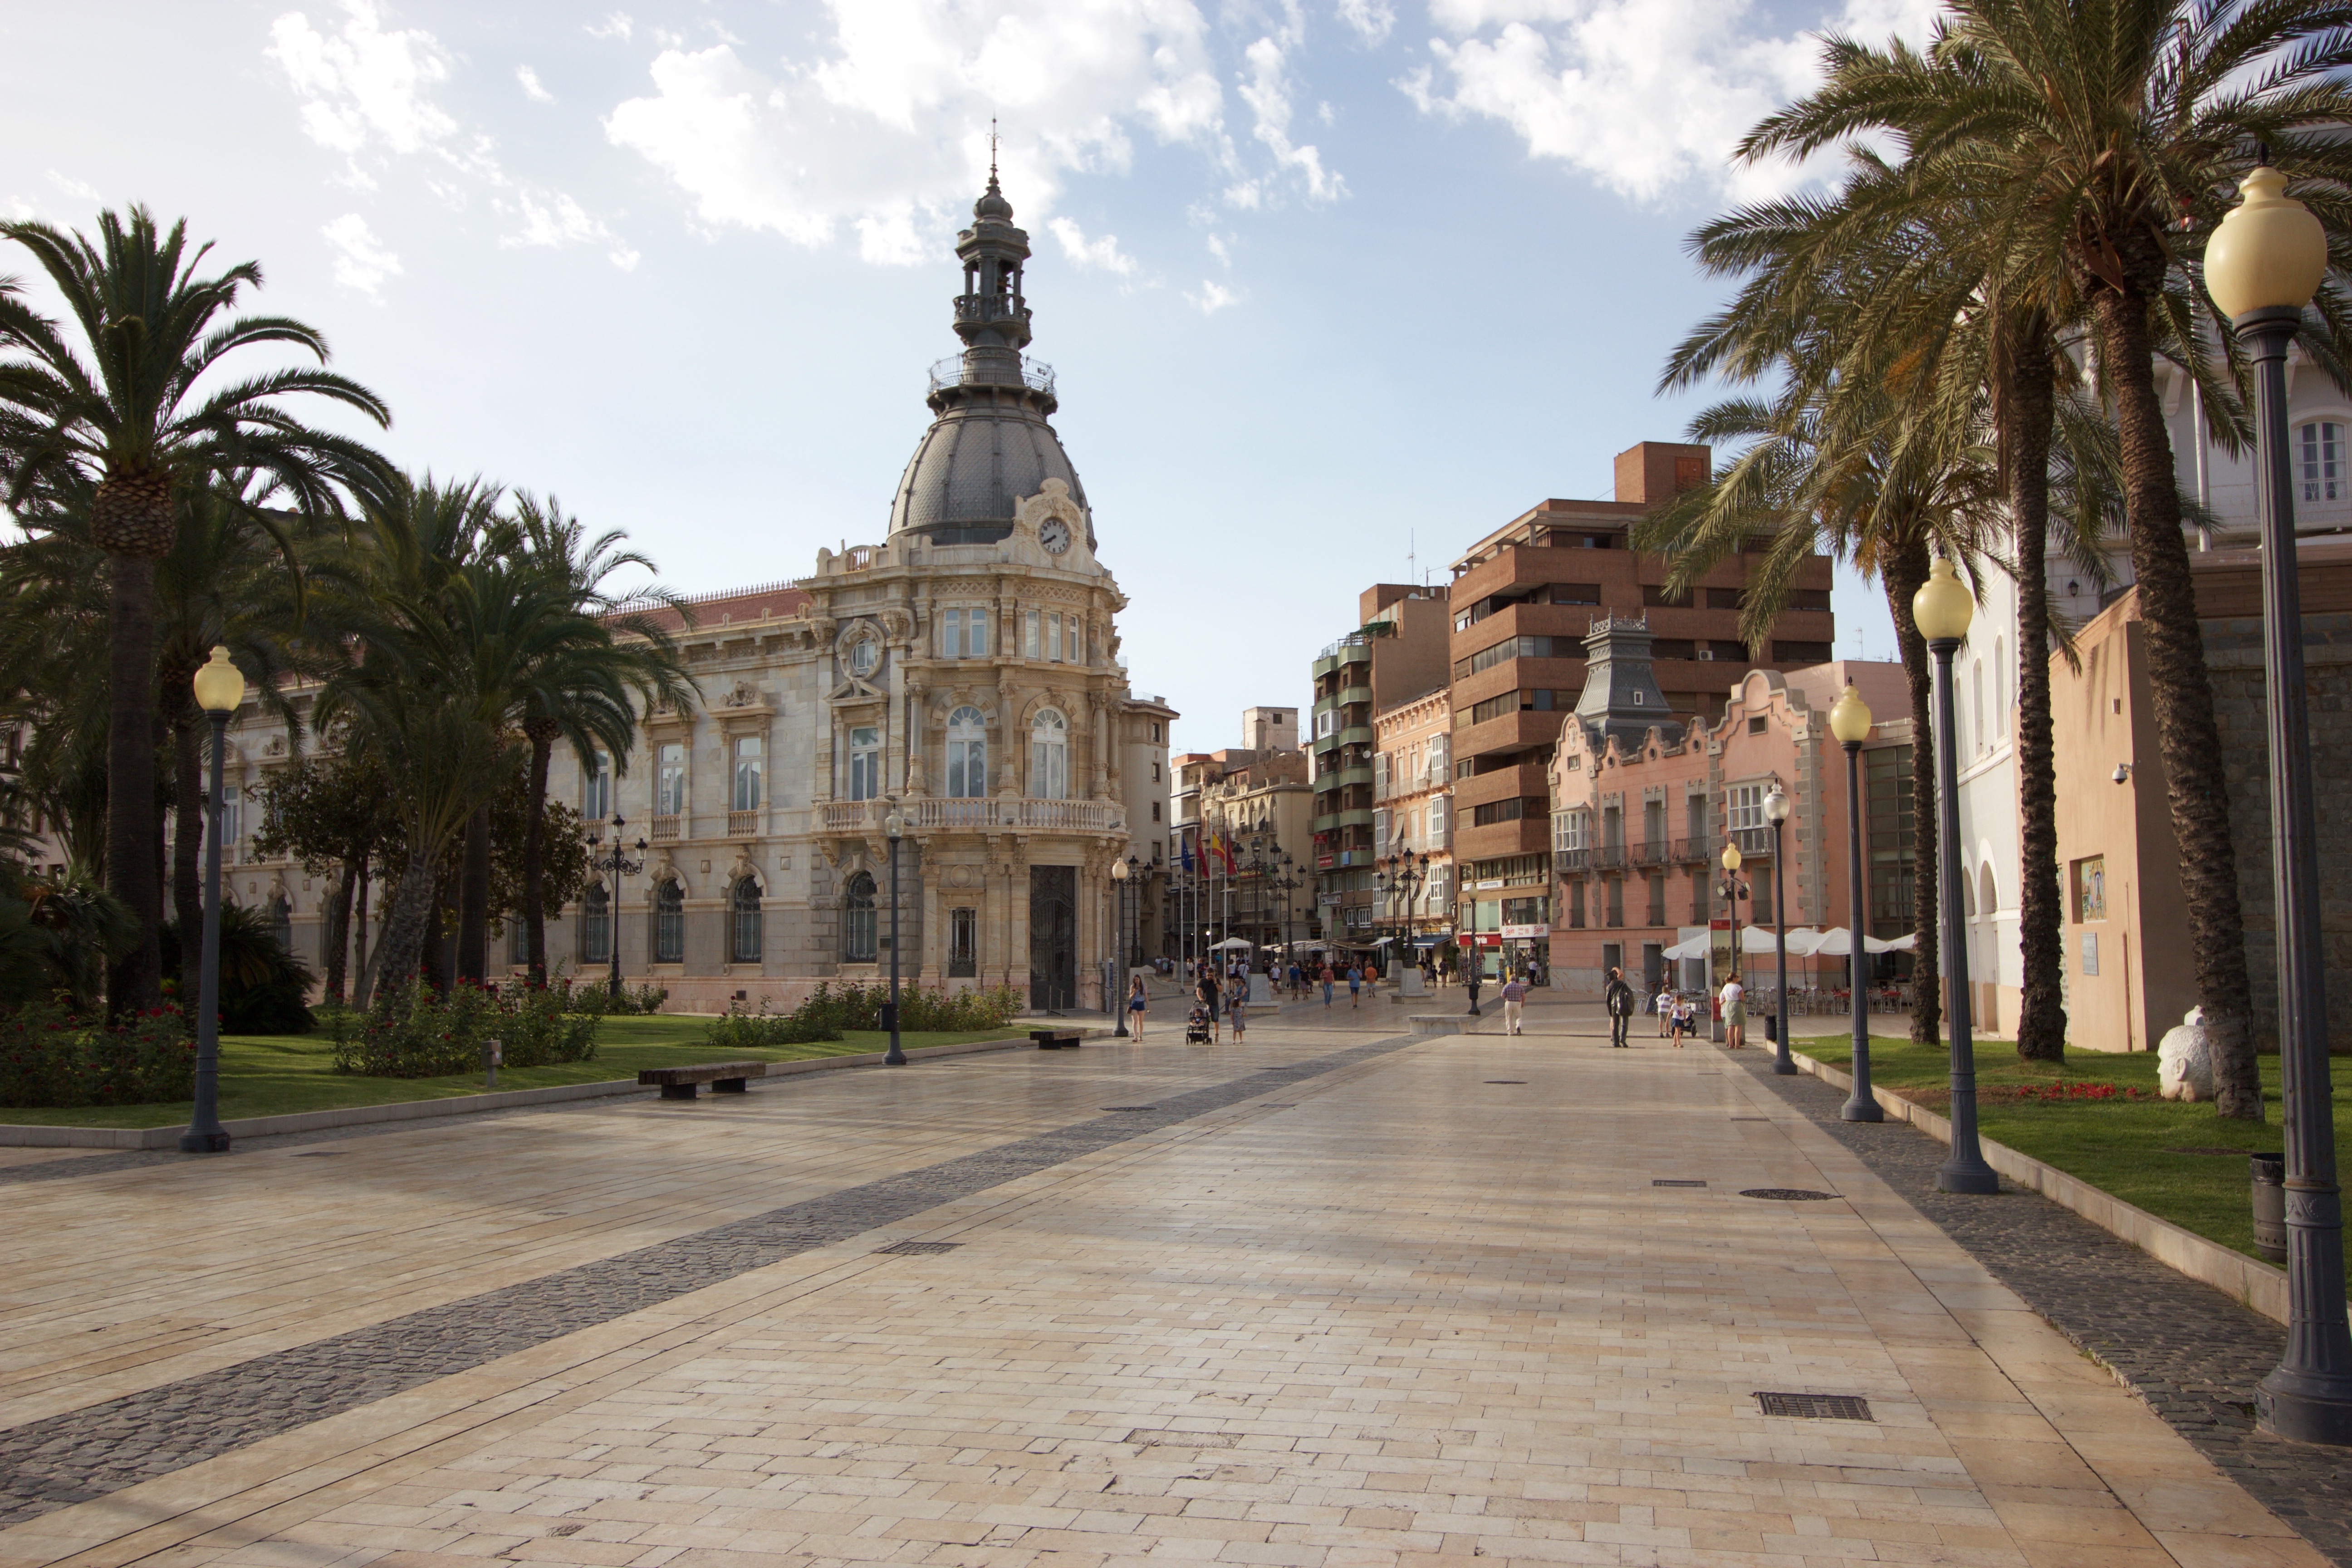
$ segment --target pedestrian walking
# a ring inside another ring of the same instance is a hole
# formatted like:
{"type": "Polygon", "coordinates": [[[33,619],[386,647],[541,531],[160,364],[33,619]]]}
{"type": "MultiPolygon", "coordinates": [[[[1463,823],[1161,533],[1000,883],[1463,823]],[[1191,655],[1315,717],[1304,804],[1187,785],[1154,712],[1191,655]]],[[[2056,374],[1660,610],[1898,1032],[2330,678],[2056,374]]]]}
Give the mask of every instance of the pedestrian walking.
{"type": "Polygon", "coordinates": [[[1658,1017],[1658,1037],[1666,1037],[1671,1031],[1675,995],[1671,986],[1662,986],[1653,1004],[1658,1017]]]}
{"type": "Polygon", "coordinates": [[[1248,990],[1247,978],[1236,977],[1228,994],[1228,1008],[1237,1045],[1243,1043],[1245,1032],[1248,990]]]}
{"type": "Polygon", "coordinates": [[[1202,1008],[1205,1010],[1213,1035],[1213,1043],[1222,1043],[1222,1024],[1220,986],[1213,972],[1204,972],[1196,984],[1196,996],[1202,1008]]]}
{"type": "Polygon", "coordinates": [[[1363,974],[1360,966],[1351,963],[1347,975],[1352,1007],[1360,1006],[1360,996],[1363,980],[1363,974]]]}
{"type": "Polygon", "coordinates": [[[1736,972],[1720,989],[1719,999],[1725,1027],[1727,1048],[1736,1050],[1743,1047],[1745,1025],[1744,989],[1736,972]]]}
{"type": "Polygon", "coordinates": [[[1677,997],[1673,1009],[1672,1033],[1675,1048],[1681,1048],[1685,1038],[1695,1035],[1696,1022],[1696,1004],[1688,998],[1677,997]]]}
{"type": "Polygon", "coordinates": [[[1504,1006],[1505,1033],[1508,1036],[1519,1036],[1522,1032],[1522,1007],[1529,988],[1525,980],[1514,975],[1503,986],[1500,993],[1504,1006]]]}
{"type": "Polygon", "coordinates": [[[1612,1033],[1611,1044],[1612,1048],[1629,1048],[1627,1035],[1631,1016],[1635,1007],[1635,994],[1623,976],[1622,968],[1611,967],[1604,987],[1604,1008],[1610,1018],[1612,1033]]]}
{"type": "Polygon", "coordinates": [[[1132,978],[1130,992],[1126,1003],[1129,1016],[1129,1035],[1137,1041],[1142,1040],[1148,1000],[1143,976],[1138,975],[1132,978]]]}

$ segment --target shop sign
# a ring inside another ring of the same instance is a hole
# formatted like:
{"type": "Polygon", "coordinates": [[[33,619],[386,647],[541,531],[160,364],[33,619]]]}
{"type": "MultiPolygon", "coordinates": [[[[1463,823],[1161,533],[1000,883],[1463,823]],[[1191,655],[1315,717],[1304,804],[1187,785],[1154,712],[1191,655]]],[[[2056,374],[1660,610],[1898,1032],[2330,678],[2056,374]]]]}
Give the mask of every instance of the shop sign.
{"type": "Polygon", "coordinates": [[[1549,939],[1549,925],[1542,923],[1529,924],[1505,924],[1501,929],[1501,936],[1509,940],[1537,940],[1549,939]]]}
{"type": "Polygon", "coordinates": [[[1493,932],[1464,933],[1456,939],[1460,946],[1477,948],[1492,948],[1500,946],[1501,936],[1494,931],[1493,932]]]}
{"type": "Polygon", "coordinates": [[[1501,878],[1478,880],[1475,885],[1476,891],[1499,890],[1507,885],[1501,878]]]}

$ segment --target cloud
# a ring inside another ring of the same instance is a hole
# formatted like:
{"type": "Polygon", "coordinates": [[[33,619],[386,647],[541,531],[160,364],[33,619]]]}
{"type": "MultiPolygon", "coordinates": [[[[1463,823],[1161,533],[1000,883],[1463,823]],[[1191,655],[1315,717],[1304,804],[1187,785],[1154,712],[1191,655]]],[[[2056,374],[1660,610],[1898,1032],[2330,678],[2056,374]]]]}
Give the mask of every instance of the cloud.
{"type": "Polygon", "coordinates": [[[1236,303],[1239,298],[1234,291],[1213,280],[1204,279],[1198,293],[1186,289],[1181,297],[1203,315],[1208,316],[1236,303]]]}
{"type": "Polygon", "coordinates": [[[1355,31],[1365,43],[1376,46],[1386,39],[1394,26],[1395,18],[1393,8],[1384,0],[1339,0],[1335,12],[1341,22],[1355,31]]]}
{"type": "Polygon", "coordinates": [[[1089,241],[1076,222],[1058,216],[1050,220],[1047,226],[1069,258],[1081,268],[1106,270],[1120,277],[1130,277],[1136,274],[1139,266],[1134,258],[1121,252],[1116,237],[1107,234],[1089,241]]]}
{"type": "Polygon", "coordinates": [[[601,39],[616,38],[626,43],[631,38],[634,28],[632,18],[625,13],[614,10],[603,24],[587,24],[583,29],[592,37],[601,39]]]}
{"type": "Polygon", "coordinates": [[[516,76],[526,96],[535,102],[551,105],[555,100],[554,96],[544,87],[533,68],[527,64],[517,67],[516,76]]]}
{"type": "Polygon", "coordinates": [[[1289,140],[1290,90],[1279,51],[1271,69],[1251,61],[1244,80],[1259,152],[1237,153],[1228,132],[1215,34],[1195,0],[1097,0],[1081,6],[1053,0],[825,0],[832,33],[797,47],[772,68],[746,46],[669,44],[650,64],[651,89],[617,104],[604,120],[609,140],[641,155],[674,183],[705,225],[768,230],[799,245],[822,246],[852,236],[863,258],[887,265],[923,258],[962,222],[987,167],[990,121],[1002,123],[1003,184],[1026,223],[1050,219],[1064,184],[1074,176],[1127,173],[1138,140],[1194,148],[1218,180],[1268,195],[1267,183],[1294,176],[1312,193],[1337,194],[1339,179],[1289,140]]]}
{"type": "Polygon", "coordinates": [[[266,57],[278,65],[302,100],[301,120],[306,133],[317,143],[354,157],[373,145],[394,153],[412,153],[452,136],[457,122],[430,100],[429,92],[450,76],[450,59],[431,34],[417,30],[385,31],[373,0],[343,0],[341,26],[330,33],[320,32],[302,11],[282,14],[273,24],[266,57]]]}
{"type": "Polygon", "coordinates": [[[589,243],[602,243],[609,246],[608,258],[622,270],[634,270],[640,253],[619,244],[606,225],[585,210],[574,198],[562,192],[546,192],[544,201],[528,191],[519,194],[514,209],[521,218],[520,229],[499,238],[500,248],[536,247],[557,248],[589,243]]]}
{"type": "Polygon", "coordinates": [[[95,204],[101,203],[103,198],[96,188],[85,182],[53,170],[47,171],[47,180],[59,190],[80,200],[95,204]]]}
{"type": "Polygon", "coordinates": [[[382,246],[362,216],[351,212],[325,225],[320,231],[337,252],[333,274],[337,283],[379,302],[378,287],[387,277],[400,275],[403,269],[398,258],[382,246]]]}
{"type": "MultiPolygon", "coordinates": [[[[1779,193],[1802,182],[1803,172],[1783,166],[1731,169],[1732,148],[1753,124],[1818,80],[1818,41],[1809,33],[1775,36],[1763,29],[1752,0],[1432,0],[1431,20],[1444,34],[1428,44],[1434,63],[1416,68],[1395,84],[1424,113],[1455,119],[1477,116],[1501,121],[1523,139],[1531,156],[1561,161],[1622,195],[1649,202],[1685,184],[1698,183],[1746,200],[1779,193]]],[[[1924,38],[1934,0],[1846,0],[1842,13],[1823,19],[1823,26],[1876,41],[1895,33],[1924,38]]]]}
{"type": "MultiPolygon", "coordinates": [[[[1249,72],[1238,92],[1254,112],[1254,136],[1270,151],[1278,165],[1297,174],[1310,201],[1328,201],[1344,194],[1344,181],[1324,169],[1318,149],[1312,145],[1293,145],[1289,133],[1293,108],[1286,67],[1286,54],[1300,41],[1296,28],[1255,40],[1244,52],[1249,72]]],[[[1266,192],[1263,184],[1250,182],[1255,187],[1246,199],[1235,201],[1237,205],[1259,205],[1266,192]]]]}

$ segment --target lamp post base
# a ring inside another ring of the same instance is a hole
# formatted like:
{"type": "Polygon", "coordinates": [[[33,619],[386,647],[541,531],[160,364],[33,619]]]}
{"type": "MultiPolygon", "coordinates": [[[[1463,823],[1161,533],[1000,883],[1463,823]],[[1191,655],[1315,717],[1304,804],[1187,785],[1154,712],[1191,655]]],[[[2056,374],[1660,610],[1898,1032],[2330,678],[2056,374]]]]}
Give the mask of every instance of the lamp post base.
{"type": "Polygon", "coordinates": [[[1884,1110],[1874,1098],[1849,1098],[1841,1108],[1841,1120],[1853,1122],[1879,1123],[1885,1120],[1884,1110]]]}
{"type": "Polygon", "coordinates": [[[1985,1163],[1959,1164],[1948,1162],[1937,1171],[1937,1186],[1938,1191],[1960,1194],[1990,1195],[2000,1193],[1999,1174],[1985,1163]]]}
{"type": "Polygon", "coordinates": [[[232,1144],[231,1136],[224,1130],[215,1129],[208,1131],[192,1131],[183,1134],[177,1145],[182,1152],[201,1153],[229,1152],[232,1144]]]}
{"type": "Polygon", "coordinates": [[[2263,1430],[2294,1441],[2337,1446],[2352,1446],[2352,1384],[2341,1378],[2312,1379],[2289,1373],[2279,1367],[2256,1386],[2256,1425],[2263,1430]]]}
{"type": "Polygon", "coordinates": [[[1770,1069],[1773,1074],[1782,1076],[1791,1076],[1799,1073],[1800,1069],[1790,1057],[1784,1043],[1770,1069]]]}

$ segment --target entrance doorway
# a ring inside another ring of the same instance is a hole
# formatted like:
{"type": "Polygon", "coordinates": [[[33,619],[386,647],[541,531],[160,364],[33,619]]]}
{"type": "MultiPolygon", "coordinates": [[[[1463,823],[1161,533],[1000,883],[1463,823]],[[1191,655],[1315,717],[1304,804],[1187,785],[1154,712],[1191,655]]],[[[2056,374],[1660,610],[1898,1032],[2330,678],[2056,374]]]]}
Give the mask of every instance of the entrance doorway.
{"type": "Polygon", "coordinates": [[[1033,866],[1030,869],[1030,1005],[1037,1010],[1075,1006],[1076,965],[1076,867],[1064,866],[1033,866]]]}

